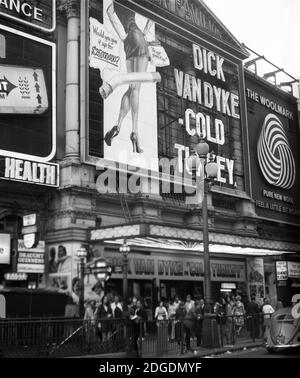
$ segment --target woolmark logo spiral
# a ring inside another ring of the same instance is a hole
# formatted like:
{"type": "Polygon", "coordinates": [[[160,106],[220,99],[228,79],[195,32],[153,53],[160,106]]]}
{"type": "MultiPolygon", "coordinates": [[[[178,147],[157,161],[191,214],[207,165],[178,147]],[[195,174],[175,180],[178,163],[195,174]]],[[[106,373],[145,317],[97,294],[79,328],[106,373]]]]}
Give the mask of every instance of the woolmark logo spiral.
{"type": "Polygon", "coordinates": [[[267,182],[274,186],[287,190],[292,188],[295,182],[296,176],[295,162],[293,156],[289,143],[282,124],[278,117],[270,113],[265,119],[258,144],[258,157],[261,170],[267,182]]]}

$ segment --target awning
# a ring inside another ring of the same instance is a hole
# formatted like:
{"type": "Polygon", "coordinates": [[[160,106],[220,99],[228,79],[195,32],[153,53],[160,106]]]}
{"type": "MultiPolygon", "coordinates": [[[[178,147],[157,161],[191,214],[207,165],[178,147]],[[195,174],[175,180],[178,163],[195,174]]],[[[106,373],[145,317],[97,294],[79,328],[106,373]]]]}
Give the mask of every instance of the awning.
{"type": "MultiPolygon", "coordinates": [[[[101,228],[90,232],[90,242],[113,243],[120,246],[126,238],[128,244],[132,246],[159,249],[196,252],[203,252],[203,233],[200,229],[168,226],[158,224],[148,224],[142,223],[140,224],[127,224],[101,228]]],[[[215,253],[245,255],[269,256],[300,252],[300,245],[296,243],[246,236],[235,233],[227,234],[223,233],[209,232],[210,248],[210,252],[215,253]]]]}

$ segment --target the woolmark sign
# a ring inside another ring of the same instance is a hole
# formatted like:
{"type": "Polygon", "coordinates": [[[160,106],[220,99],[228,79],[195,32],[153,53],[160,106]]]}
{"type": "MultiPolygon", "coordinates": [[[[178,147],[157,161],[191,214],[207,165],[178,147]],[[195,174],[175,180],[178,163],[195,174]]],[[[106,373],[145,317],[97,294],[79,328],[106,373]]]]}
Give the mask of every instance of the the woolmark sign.
{"type": "Polygon", "coordinates": [[[56,0],[0,0],[0,16],[14,20],[21,24],[28,25],[41,31],[50,33],[54,31],[56,27],[56,0]]]}

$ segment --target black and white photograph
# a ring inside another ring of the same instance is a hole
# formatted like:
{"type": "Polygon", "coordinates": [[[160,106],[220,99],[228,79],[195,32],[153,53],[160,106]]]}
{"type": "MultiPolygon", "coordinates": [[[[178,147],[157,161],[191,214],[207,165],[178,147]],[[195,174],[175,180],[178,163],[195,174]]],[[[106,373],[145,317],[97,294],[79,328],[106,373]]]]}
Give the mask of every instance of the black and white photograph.
{"type": "Polygon", "coordinates": [[[86,371],[90,376],[123,374],[156,373],[195,375],[227,370],[225,359],[258,359],[271,368],[273,360],[297,360],[300,356],[300,0],[5,0],[0,2],[0,359],[17,369],[12,360],[45,360],[56,359],[75,369],[91,360],[86,371]],[[212,363],[214,359],[222,359],[224,365],[212,363]]]}

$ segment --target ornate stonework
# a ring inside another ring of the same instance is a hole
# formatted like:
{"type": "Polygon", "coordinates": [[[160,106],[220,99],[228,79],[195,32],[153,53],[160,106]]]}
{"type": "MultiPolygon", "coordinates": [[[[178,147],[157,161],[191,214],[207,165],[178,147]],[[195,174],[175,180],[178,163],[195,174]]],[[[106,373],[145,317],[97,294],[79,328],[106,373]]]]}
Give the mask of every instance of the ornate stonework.
{"type": "Polygon", "coordinates": [[[76,17],[80,17],[80,9],[81,5],[80,0],[61,0],[58,5],[58,8],[59,10],[64,12],[67,18],[76,17]]]}
{"type": "MultiPolygon", "coordinates": [[[[209,237],[210,243],[230,246],[234,246],[246,248],[253,248],[278,251],[287,252],[300,252],[300,244],[295,243],[251,237],[246,237],[236,234],[229,234],[210,232],[209,237]]],[[[203,232],[200,230],[150,224],[148,228],[147,236],[154,238],[162,238],[187,241],[192,242],[198,242],[203,240],[203,232]]],[[[114,240],[122,238],[129,238],[142,236],[141,233],[145,231],[141,224],[137,224],[135,225],[128,225],[112,227],[91,231],[91,241],[105,241],[114,240]]]]}

